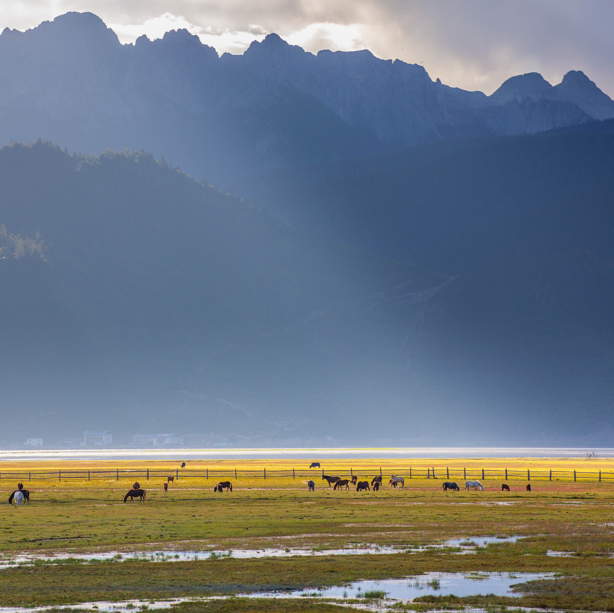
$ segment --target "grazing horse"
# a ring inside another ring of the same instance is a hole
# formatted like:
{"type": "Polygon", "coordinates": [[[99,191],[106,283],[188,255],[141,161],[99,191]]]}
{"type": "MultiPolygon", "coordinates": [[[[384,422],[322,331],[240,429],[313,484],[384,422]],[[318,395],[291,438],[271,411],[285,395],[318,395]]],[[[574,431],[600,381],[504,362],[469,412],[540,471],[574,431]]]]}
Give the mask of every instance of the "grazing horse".
{"type": "Polygon", "coordinates": [[[356,485],[357,483],[357,476],[353,475],[351,478],[351,483],[352,485],[356,485]]]}
{"type": "Polygon", "coordinates": [[[308,491],[315,491],[315,483],[313,480],[309,480],[307,483],[308,487],[308,491]]]}
{"type": "Polygon", "coordinates": [[[482,491],[484,490],[483,486],[480,482],[476,480],[471,480],[473,481],[466,481],[465,484],[465,490],[468,490],[472,488],[475,490],[479,490],[482,491]]]}
{"type": "Polygon", "coordinates": [[[214,488],[214,492],[223,492],[224,490],[232,492],[233,490],[231,482],[227,481],[225,482],[221,482],[217,484],[214,488]]]}
{"type": "Polygon", "coordinates": [[[404,487],[404,479],[405,478],[392,475],[391,474],[390,484],[391,486],[396,488],[398,484],[401,484],[401,487],[404,487]]]}
{"type": "Polygon", "coordinates": [[[182,461],[181,468],[183,468],[187,465],[185,464],[187,463],[183,462],[182,461]]]}
{"type": "Polygon", "coordinates": [[[167,478],[167,482],[170,483],[170,482],[174,482],[175,478],[174,476],[168,476],[167,478]]]}
{"type": "Polygon", "coordinates": [[[320,463],[318,462],[312,462],[309,468],[320,468],[320,463]]]}
{"type": "Polygon", "coordinates": [[[371,482],[371,485],[372,487],[377,483],[381,484],[382,482],[382,477],[381,475],[379,476],[375,476],[371,482]]]}
{"type": "Polygon", "coordinates": [[[340,477],[336,476],[329,476],[323,475],[322,478],[322,480],[326,480],[328,483],[329,488],[331,484],[331,483],[335,483],[340,480],[340,477]]]}
{"type": "Polygon", "coordinates": [[[168,489],[168,483],[166,482],[164,482],[163,485],[164,492],[167,493],[168,489]]]}
{"type": "Polygon", "coordinates": [[[334,488],[334,490],[341,489],[344,487],[348,490],[349,490],[349,485],[350,481],[347,479],[340,480],[339,478],[335,483],[334,488]]]}
{"type": "Polygon", "coordinates": [[[362,481],[357,483],[357,487],[356,490],[357,492],[364,491],[370,491],[369,482],[367,481],[362,481]]]}
{"type": "Polygon", "coordinates": [[[502,491],[510,491],[510,486],[504,483],[505,484],[502,484],[502,491]]]}
{"type": "Polygon", "coordinates": [[[527,484],[526,487],[526,491],[531,491],[531,484],[527,484]]]}
{"type": "Polygon", "coordinates": [[[374,482],[376,483],[372,484],[373,490],[374,491],[379,491],[381,484],[380,482],[374,482]]]}
{"type": "Polygon", "coordinates": [[[131,501],[133,501],[135,497],[136,498],[140,498],[140,502],[144,502],[146,498],[146,491],[142,489],[131,489],[125,496],[123,502],[125,503],[130,496],[131,501]]]}
{"type": "Polygon", "coordinates": [[[23,502],[25,498],[22,491],[20,490],[15,490],[11,495],[9,499],[9,504],[13,503],[17,505],[19,505],[23,502]]]}
{"type": "Polygon", "coordinates": [[[460,489],[457,483],[455,482],[444,482],[442,485],[442,489],[443,491],[447,491],[449,489],[453,491],[460,491],[460,489]]]}

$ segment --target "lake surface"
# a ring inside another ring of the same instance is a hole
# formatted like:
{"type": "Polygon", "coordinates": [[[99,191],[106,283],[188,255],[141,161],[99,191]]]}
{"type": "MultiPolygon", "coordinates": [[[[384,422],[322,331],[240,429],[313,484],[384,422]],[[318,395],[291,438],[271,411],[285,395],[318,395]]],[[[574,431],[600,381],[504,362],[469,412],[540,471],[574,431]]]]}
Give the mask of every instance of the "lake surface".
{"type": "Polygon", "coordinates": [[[328,459],[425,458],[519,458],[523,457],[546,458],[583,458],[588,453],[596,453],[598,458],[614,457],[614,448],[507,447],[406,447],[404,448],[262,448],[242,449],[232,448],[198,449],[168,448],[142,449],[127,448],[123,449],[68,449],[46,450],[0,450],[0,461],[22,461],[27,460],[48,461],[121,460],[162,460],[177,461],[181,460],[232,459],[328,459]]]}

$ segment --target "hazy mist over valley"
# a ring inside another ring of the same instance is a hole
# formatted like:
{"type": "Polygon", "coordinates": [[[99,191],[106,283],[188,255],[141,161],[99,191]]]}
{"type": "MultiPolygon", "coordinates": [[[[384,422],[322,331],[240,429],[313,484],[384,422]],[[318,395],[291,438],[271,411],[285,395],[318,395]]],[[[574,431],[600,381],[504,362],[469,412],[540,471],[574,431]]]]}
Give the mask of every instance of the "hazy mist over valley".
{"type": "Polygon", "coordinates": [[[551,84],[535,71],[509,78],[492,95],[447,86],[418,64],[380,59],[368,50],[307,52],[272,33],[250,44],[244,54],[220,54],[187,30],[171,31],[155,41],[143,36],[126,45],[96,14],[70,12],[24,32],[7,28],[0,35],[0,377],[3,448],[42,438],[45,446],[80,446],[84,431],[113,433],[113,446],[136,445],[135,434],[170,433],[209,436],[207,446],[454,446],[471,445],[610,446],[614,441],[614,103],[579,66],[569,65],[560,83],[551,84]]]}

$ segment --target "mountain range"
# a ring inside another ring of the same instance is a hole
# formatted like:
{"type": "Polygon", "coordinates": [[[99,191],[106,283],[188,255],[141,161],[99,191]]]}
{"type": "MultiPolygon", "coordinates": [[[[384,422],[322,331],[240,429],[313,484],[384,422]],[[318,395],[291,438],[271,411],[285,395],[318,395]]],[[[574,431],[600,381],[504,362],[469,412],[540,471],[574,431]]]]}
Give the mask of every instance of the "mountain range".
{"type": "Polygon", "coordinates": [[[240,178],[274,168],[325,162],[386,152],[418,143],[463,136],[527,134],[614,117],[614,102],[580,71],[567,72],[561,83],[553,87],[536,72],[511,78],[491,95],[454,88],[432,80],[422,66],[376,58],[370,51],[309,53],[271,33],[261,42],[253,42],[243,55],[219,54],[185,30],[169,32],[154,42],[142,36],[133,44],[122,45],[114,32],[92,13],[68,13],[25,32],[5,29],[0,36],[0,144],[48,139],[72,151],[96,154],[108,149],[146,150],[162,156],[194,176],[229,187],[240,178]]]}
{"type": "Polygon", "coordinates": [[[614,213],[614,103],[581,72],[571,71],[554,87],[536,73],[511,78],[491,95],[452,88],[430,78],[423,67],[377,59],[368,51],[309,54],[271,34],[239,56],[218,53],[184,30],[125,46],[94,14],[69,13],[26,32],[6,30],[0,35],[0,142],[15,141],[0,148],[0,349],[3,428],[0,445],[37,435],[58,442],[89,430],[110,429],[122,443],[137,431],[216,432],[235,445],[610,445],[614,439],[613,397],[614,213]]]}

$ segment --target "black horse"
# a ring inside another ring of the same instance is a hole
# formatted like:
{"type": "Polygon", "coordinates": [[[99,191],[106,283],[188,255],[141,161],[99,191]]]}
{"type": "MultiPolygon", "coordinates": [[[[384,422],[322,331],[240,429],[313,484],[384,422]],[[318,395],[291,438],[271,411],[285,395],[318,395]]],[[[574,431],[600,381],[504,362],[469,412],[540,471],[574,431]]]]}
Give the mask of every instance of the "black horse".
{"type": "Polygon", "coordinates": [[[307,483],[308,487],[308,491],[315,491],[315,483],[313,480],[309,480],[307,483]]]}
{"type": "Polygon", "coordinates": [[[502,484],[502,491],[510,491],[510,486],[504,483],[505,484],[502,484]]]}
{"type": "Polygon", "coordinates": [[[131,499],[132,502],[135,498],[140,498],[140,502],[144,502],[146,498],[146,491],[142,489],[131,489],[125,496],[123,501],[126,502],[128,498],[132,498],[131,499]]]}
{"type": "Polygon", "coordinates": [[[309,468],[320,468],[320,463],[318,462],[312,462],[309,468]]]}
{"type": "Polygon", "coordinates": [[[217,484],[214,488],[214,492],[223,492],[224,490],[232,492],[233,491],[232,484],[231,482],[227,481],[225,482],[221,482],[217,484]]]}
{"type": "Polygon", "coordinates": [[[442,489],[443,491],[447,491],[449,489],[453,491],[460,491],[459,485],[455,482],[444,482],[442,485],[442,489]]]}

